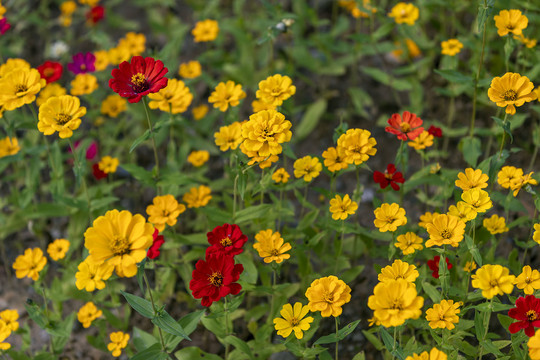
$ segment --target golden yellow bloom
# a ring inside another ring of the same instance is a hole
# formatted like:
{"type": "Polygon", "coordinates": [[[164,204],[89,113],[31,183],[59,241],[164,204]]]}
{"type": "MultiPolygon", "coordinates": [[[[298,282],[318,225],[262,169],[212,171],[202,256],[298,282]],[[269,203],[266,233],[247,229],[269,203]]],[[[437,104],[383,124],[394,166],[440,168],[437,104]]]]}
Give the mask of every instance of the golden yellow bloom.
{"type": "Polygon", "coordinates": [[[114,94],[112,95],[108,95],[103,101],[101,105],[101,110],[100,110],[102,114],[107,115],[115,119],[121,113],[127,110],[127,100],[119,95],[114,94]]]}
{"type": "Polygon", "coordinates": [[[513,196],[516,197],[521,189],[525,186],[528,185],[537,185],[538,183],[536,180],[532,178],[532,176],[533,172],[528,173],[530,174],[520,176],[519,178],[511,180],[510,188],[513,190],[513,196]]]}
{"type": "Polygon", "coordinates": [[[174,226],[177,222],[178,216],[186,210],[185,204],[179,204],[172,194],[166,194],[168,195],[154,197],[153,204],[147,206],[146,211],[149,217],[148,221],[153,224],[156,229],[160,232],[165,229],[165,225],[174,226]]]}
{"type": "Polygon", "coordinates": [[[294,176],[297,178],[303,177],[305,182],[309,182],[313,179],[319,176],[319,175],[322,170],[322,165],[317,157],[306,156],[296,160],[293,165],[294,167],[294,176]]]}
{"type": "Polygon", "coordinates": [[[505,218],[499,216],[495,214],[488,218],[484,219],[483,222],[483,226],[493,235],[500,233],[503,233],[509,231],[509,229],[506,225],[506,223],[505,218]]]}
{"type": "Polygon", "coordinates": [[[253,100],[251,104],[252,105],[252,109],[254,113],[264,110],[274,110],[277,108],[271,104],[269,104],[259,100],[253,100]]]}
{"type": "Polygon", "coordinates": [[[412,254],[417,250],[423,250],[423,239],[412,232],[408,232],[405,234],[399,235],[396,240],[398,241],[393,245],[398,248],[402,251],[403,255],[407,255],[412,254]]]}
{"type": "Polygon", "coordinates": [[[286,338],[294,331],[295,336],[298,340],[303,338],[303,331],[309,330],[310,324],[314,321],[313,317],[305,317],[309,311],[309,306],[303,306],[300,302],[296,302],[293,307],[289,304],[285,304],[280,312],[282,318],[275,318],[273,321],[275,329],[280,336],[286,338]]]}
{"type": "Polygon", "coordinates": [[[526,37],[522,34],[520,35],[514,35],[513,38],[519,41],[523,44],[528,48],[532,48],[536,46],[537,42],[537,40],[535,39],[531,39],[526,37]]]}
{"type": "Polygon", "coordinates": [[[90,262],[88,258],[87,258],[78,265],[78,271],[75,275],[76,279],[76,287],[80,290],[84,289],[88,292],[92,292],[96,289],[100,290],[105,288],[105,281],[109,279],[112,274],[114,270],[114,266],[108,262],[103,263],[98,265],[90,262]]]}
{"type": "Polygon", "coordinates": [[[234,122],[227,126],[220,127],[219,132],[214,133],[215,143],[220,149],[221,151],[234,150],[241,144],[244,139],[242,136],[242,124],[239,122],[234,122]]]}
{"type": "Polygon", "coordinates": [[[256,97],[262,101],[273,106],[281,106],[284,100],[287,100],[290,96],[294,95],[296,91],[296,87],[292,85],[292,81],[290,77],[278,74],[271,76],[263,80],[258,83],[259,88],[256,93],[256,97]]]}
{"type": "Polygon", "coordinates": [[[460,52],[463,47],[463,44],[457,39],[451,39],[444,41],[441,43],[442,51],[441,49],[441,54],[445,55],[454,56],[460,52]]]}
{"type": "Polygon", "coordinates": [[[77,5],[75,1],[64,1],[64,2],[60,4],[60,10],[63,15],[68,16],[74,13],[77,7],[77,5]]]}
{"type": "Polygon", "coordinates": [[[532,270],[530,266],[527,265],[523,267],[522,272],[515,280],[514,283],[518,289],[522,289],[526,295],[533,295],[534,291],[540,289],[540,272],[537,270],[532,270]]]}
{"type": "Polygon", "coordinates": [[[255,151],[250,151],[246,148],[245,141],[241,143],[240,148],[241,152],[248,156],[250,160],[247,165],[252,165],[258,163],[259,167],[262,169],[269,167],[279,159],[278,155],[261,156],[259,152],[255,151]]]}
{"type": "Polygon", "coordinates": [[[67,94],[67,90],[59,84],[55,82],[54,82],[45,86],[39,94],[39,95],[36,100],[36,104],[38,107],[45,103],[49,98],[58,96],[65,95],[67,94]]]}
{"type": "Polygon", "coordinates": [[[95,91],[98,87],[97,78],[91,74],[85,73],[87,74],[77,74],[74,79],[71,83],[71,87],[70,94],[75,96],[79,96],[89,94],[95,91]]]}
{"type": "Polygon", "coordinates": [[[119,331],[118,332],[114,332],[110,334],[110,338],[111,342],[107,345],[107,349],[111,352],[113,356],[118,357],[121,355],[122,349],[126,348],[128,342],[130,338],[130,335],[119,331]]]}
{"type": "Polygon", "coordinates": [[[207,105],[203,104],[198,106],[197,106],[192,109],[192,113],[195,120],[201,120],[208,113],[209,109],[209,108],[207,105]]]}
{"type": "Polygon", "coordinates": [[[46,102],[39,107],[39,121],[37,125],[39,131],[46,135],[51,135],[57,131],[60,138],[70,138],[73,134],[73,130],[78,129],[81,123],[81,117],[86,114],[86,107],[80,107],[80,100],[76,97],[68,95],[61,95],[63,96],[49,98],[46,102]]]}
{"type": "Polygon", "coordinates": [[[334,276],[329,276],[314,280],[311,284],[305,294],[309,301],[308,305],[311,312],[320,311],[322,317],[337,316],[341,315],[342,311],[342,306],[350,301],[351,297],[351,288],[343,281],[334,276]]]}
{"type": "Polygon", "coordinates": [[[449,245],[456,248],[463,239],[466,224],[457,217],[452,215],[441,214],[434,217],[432,223],[426,225],[426,227],[430,237],[425,245],[427,247],[449,245]]]}
{"type": "Polygon", "coordinates": [[[84,328],[88,328],[94,320],[102,316],[103,312],[97,308],[93,302],[88,302],[80,308],[77,314],[78,321],[82,324],[84,328]]]}
{"type": "Polygon", "coordinates": [[[380,232],[384,232],[388,231],[392,232],[396,230],[399,226],[407,224],[407,221],[405,209],[402,208],[396,203],[389,204],[385,203],[378,208],[374,210],[375,217],[374,224],[379,230],[380,232]]]}
{"type": "Polygon", "coordinates": [[[393,18],[398,25],[404,23],[411,26],[415,23],[419,16],[419,8],[410,3],[399,2],[392,8],[388,16],[393,18]]]}
{"type": "Polygon", "coordinates": [[[431,308],[426,311],[426,319],[429,323],[429,326],[433,329],[438,329],[438,328],[451,330],[455,328],[455,324],[459,322],[459,317],[456,315],[460,313],[459,309],[460,305],[459,301],[455,304],[453,300],[442,300],[440,303],[436,304],[431,308]]]}
{"type": "Polygon", "coordinates": [[[530,337],[527,343],[528,350],[531,360],[540,360],[540,330],[536,330],[534,337],[530,337]]]}
{"type": "Polygon", "coordinates": [[[4,16],[4,15],[6,12],[7,11],[5,7],[0,4],[0,18],[1,20],[4,16]]]}
{"type": "Polygon", "coordinates": [[[360,129],[349,129],[337,139],[337,144],[338,148],[342,148],[344,151],[344,156],[343,160],[349,164],[359,165],[368,160],[369,156],[374,156],[378,150],[374,147],[378,144],[375,139],[371,137],[371,131],[360,129]]]}
{"type": "Polygon", "coordinates": [[[522,30],[526,28],[528,24],[528,20],[526,16],[522,14],[521,10],[514,9],[509,10],[501,10],[498,15],[494,15],[495,24],[498,30],[498,36],[504,36],[510,33],[517,35],[522,35],[522,30]]]}
{"type": "Polygon", "coordinates": [[[509,269],[500,265],[488,265],[483,266],[479,269],[476,272],[472,277],[472,286],[482,290],[482,294],[486,299],[490,299],[497,295],[502,295],[505,293],[510,294],[514,288],[515,275],[509,275],[509,269]]]}
{"type": "Polygon", "coordinates": [[[507,72],[506,74],[501,77],[495,77],[491,82],[490,88],[488,90],[488,96],[491,101],[496,103],[497,107],[506,107],[505,113],[512,115],[516,113],[516,107],[522,106],[525,102],[529,102],[537,99],[537,95],[534,91],[534,85],[526,76],[522,76],[518,73],[507,72]]]}
{"type": "Polygon", "coordinates": [[[115,173],[119,164],[119,162],[118,158],[115,158],[107,155],[102,158],[98,164],[100,170],[107,174],[114,173],[115,173]]]}
{"type": "Polygon", "coordinates": [[[411,140],[406,144],[411,147],[417,150],[422,150],[433,145],[434,136],[432,135],[427,131],[423,131],[422,133],[413,140],[411,140]]]}
{"type": "Polygon", "coordinates": [[[194,28],[191,33],[194,37],[194,42],[207,42],[215,40],[217,38],[219,31],[219,26],[217,21],[208,19],[207,20],[199,21],[196,23],[194,28]]]}
{"type": "Polygon", "coordinates": [[[465,191],[475,188],[480,189],[486,188],[488,185],[487,183],[489,179],[487,175],[483,173],[479,168],[475,170],[471,168],[467,168],[464,173],[460,172],[458,175],[458,180],[455,181],[455,185],[465,191]]]}
{"type": "MultiPolygon", "coordinates": [[[[363,18],[368,18],[369,14],[365,12],[360,10],[357,6],[357,5],[356,1],[352,0],[339,0],[338,4],[346,9],[350,12],[353,17],[358,18],[362,17],[363,18]]],[[[363,8],[369,11],[371,11],[371,13],[376,13],[377,9],[372,7],[370,4],[370,0],[363,0],[363,8]]]]}
{"type": "Polygon", "coordinates": [[[429,353],[425,351],[418,355],[414,352],[412,356],[408,356],[405,360],[447,360],[447,355],[441,351],[436,348],[432,348],[432,349],[429,353]]]}
{"type": "Polygon", "coordinates": [[[4,64],[0,65],[0,78],[4,77],[9,73],[16,69],[17,69],[17,71],[21,70],[26,70],[30,71],[31,67],[29,63],[25,60],[20,58],[8,58],[4,64]]]}
{"type": "Polygon", "coordinates": [[[59,21],[61,25],[65,27],[69,27],[72,23],[72,17],[70,16],[61,15],[59,18],[59,21]]]}
{"type": "MultiPolygon", "coordinates": [[[[416,43],[412,40],[408,38],[406,38],[404,42],[407,49],[407,54],[406,54],[408,58],[413,59],[418,57],[422,55],[422,53],[420,49],[416,43]]],[[[397,41],[393,44],[395,44],[397,48],[391,52],[391,53],[395,59],[399,60],[404,54],[403,42],[397,41]]]]}
{"type": "Polygon", "coordinates": [[[208,204],[212,197],[211,195],[211,189],[207,186],[201,185],[198,187],[193,187],[184,195],[182,200],[186,203],[188,208],[195,208],[202,207],[208,204]]]}
{"type": "Polygon", "coordinates": [[[460,201],[455,205],[451,205],[447,213],[448,215],[452,215],[457,217],[461,220],[466,223],[471,220],[475,219],[477,216],[477,212],[470,206],[465,202],[464,201],[460,201]]]}
{"type": "Polygon", "coordinates": [[[424,303],[424,299],[418,295],[415,285],[402,279],[392,280],[386,282],[381,282],[376,285],[374,289],[374,294],[368,298],[368,307],[374,311],[374,316],[381,325],[387,327],[392,327],[402,325],[408,319],[416,319],[420,317],[422,313],[421,309],[424,303]]]}
{"type": "Polygon", "coordinates": [[[329,171],[334,172],[345,169],[350,165],[344,160],[345,156],[345,150],[338,146],[337,148],[333,147],[329,147],[329,148],[321,154],[324,159],[324,164],[328,169],[329,171]]]}
{"type": "Polygon", "coordinates": [[[342,199],[340,195],[336,195],[333,199],[330,200],[330,207],[329,209],[332,214],[332,219],[337,220],[344,220],[350,215],[355,214],[358,208],[358,204],[354,201],[351,200],[347,193],[342,199]]]}
{"type": "Polygon", "coordinates": [[[43,256],[43,251],[39,248],[35,248],[31,249],[29,248],[25,250],[24,255],[19,255],[16,259],[12,266],[16,273],[16,277],[20,279],[25,277],[29,277],[35,281],[37,281],[39,277],[39,273],[45,266],[47,262],[47,258],[43,256]]]}
{"type": "Polygon", "coordinates": [[[199,150],[201,151],[192,151],[189,155],[188,154],[187,161],[195,167],[200,167],[204,165],[209,159],[210,155],[208,151],[204,150],[199,150]]]}
{"type": "Polygon", "coordinates": [[[141,55],[145,50],[146,38],[144,34],[140,33],[128,32],[125,37],[119,40],[118,44],[118,48],[122,48],[127,50],[130,56],[128,57],[141,55]]]}
{"type": "Polygon", "coordinates": [[[21,67],[12,70],[0,78],[0,106],[3,106],[4,110],[10,111],[31,103],[36,99],[36,95],[41,89],[45,87],[46,83],[45,79],[42,79],[39,73],[36,69],[28,69],[21,67]]]}
{"type": "Polygon", "coordinates": [[[463,269],[466,272],[471,272],[477,268],[477,264],[473,261],[467,261],[463,269]]]}
{"type": "Polygon", "coordinates": [[[225,83],[221,82],[217,85],[215,89],[211,94],[208,100],[209,103],[212,103],[214,108],[219,108],[220,111],[225,112],[229,106],[237,106],[240,100],[246,97],[246,93],[242,89],[242,85],[236,84],[230,80],[225,83]]]}
{"type": "Polygon", "coordinates": [[[88,260],[90,264],[100,265],[106,262],[114,266],[116,270],[117,275],[121,277],[130,277],[135,276],[137,272],[137,268],[136,264],[143,260],[146,256],[147,249],[152,245],[154,228],[152,224],[146,222],[143,216],[139,214],[132,215],[129,211],[110,210],[105,215],[97,218],[93,223],[92,227],[88,228],[84,234],[85,242],[85,246],[89,252],[88,260]]]}
{"type": "Polygon", "coordinates": [[[178,74],[182,77],[187,79],[191,79],[196,78],[200,76],[202,72],[201,65],[199,61],[188,61],[190,62],[180,64],[178,74]]]}
{"type": "Polygon", "coordinates": [[[94,64],[95,68],[95,71],[101,71],[106,69],[109,64],[109,56],[107,51],[105,50],[99,50],[94,52],[95,60],[94,64]]]}
{"type": "Polygon", "coordinates": [[[533,240],[539,244],[540,244],[540,224],[534,224],[534,230],[535,230],[533,234],[533,240]]]}
{"type": "Polygon", "coordinates": [[[263,257],[264,262],[267,263],[274,261],[277,263],[281,263],[282,261],[290,258],[290,254],[284,254],[292,248],[290,243],[285,243],[279,232],[274,232],[270,229],[258,231],[260,232],[255,235],[256,242],[253,244],[253,248],[257,250],[260,257],[263,257]]]}
{"type": "Polygon", "coordinates": [[[277,183],[283,183],[283,184],[287,183],[290,177],[290,176],[287,171],[283,168],[278,168],[272,175],[272,180],[277,183]]]}
{"type": "Polygon", "coordinates": [[[172,114],[176,114],[185,112],[193,100],[193,96],[188,88],[183,81],[175,79],[169,79],[167,86],[156,93],[151,93],[147,95],[151,100],[148,105],[152,109],[156,109],[158,108],[162,111],[167,112],[172,112],[172,114]]]}
{"type": "Polygon", "coordinates": [[[55,241],[48,245],[47,252],[51,258],[55,261],[57,261],[64,258],[70,246],[70,242],[68,240],[64,239],[56,239],[55,241]]]}
{"type": "Polygon", "coordinates": [[[1,312],[0,313],[0,320],[4,321],[8,328],[13,332],[17,331],[19,327],[19,324],[17,320],[19,319],[19,315],[17,310],[15,309],[7,309],[1,312]]]}
{"type": "Polygon", "coordinates": [[[400,260],[395,260],[392,264],[385,267],[381,269],[381,272],[378,276],[378,282],[389,282],[395,280],[402,279],[408,282],[413,283],[419,275],[419,273],[416,269],[416,266],[400,260]]]}
{"type": "Polygon", "coordinates": [[[85,5],[89,5],[87,6],[93,7],[97,5],[98,4],[100,0],[79,0],[79,3],[85,5]]]}
{"type": "Polygon", "coordinates": [[[257,152],[259,156],[266,157],[272,155],[279,155],[282,151],[282,143],[290,141],[292,134],[290,130],[292,125],[290,121],[285,119],[285,116],[275,110],[264,110],[250,116],[248,121],[242,125],[242,137],[245,139],[243,145],[247,151],[253,152],[257,152]]]}
{"type": "Polygon", "coordinates": [[[10,336],[12,331],[11,330],[3,320],[0,320],[0,350],[7,350],[11,348],[11,344],[6,342],[4,344],[5,339],[6,339],[10,336]]]}
{"type": "Polygon", "coordinates": [[[5,137],[7,138],[0,139],[0,158],[8,156],[17,154],[20,150],[20,147],[17,138],[13,138],[5,137]]]}
{"type": "Polygon", "coordinates": [[[426,213],[420,216],[420,221],[418,225],[423,228],[427,229],[427,224],[432,223],[433,219],[438,215],[441,215],[437,212],[432,212],[434,213],[428,212],[426,212],[426,213]]]}
{"type": "Polygon", "coordinates": [[[475,211],[478,213],[483,213],[492,208],[493,205],[488,193],[486,191],[476,188],[472,188],[474,189],[468,190],[463,192],[461,196],[462,200],[475,211]]]}
{"type": "Polygon", "coordinates": [[[109,49],[107,52],[108,62],[112,65],[117,65],[122,62],[124,61],[128,61],[131,57],[130,50],[127,46],[117,46],[117,47],[109,49]]]}
{"type": "Polygon", "coordinates": [[[511,184],[516,182],[518,180],[523,176],[523,171],[521,168],[517,168],[513,166],[504,166],[498,173],[497,181],[500,186],[507,189],[511,187],[511,184]]]}

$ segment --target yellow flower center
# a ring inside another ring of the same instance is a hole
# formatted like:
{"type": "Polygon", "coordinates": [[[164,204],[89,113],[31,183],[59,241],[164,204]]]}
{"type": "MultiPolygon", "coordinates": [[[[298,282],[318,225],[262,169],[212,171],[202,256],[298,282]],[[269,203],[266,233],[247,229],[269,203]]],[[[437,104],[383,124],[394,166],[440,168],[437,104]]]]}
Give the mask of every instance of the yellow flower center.
{"type": "Polygon", "coordinates": [[[270,251],[270,255],[273,256],[279,256],[280,254],[278,250],[277,249],[273,249],[270,251]]]}
{"type": "Polygon", "coordinates": [[[111,250],[115,255],[120,256],[125,254],[129,252],[130,244],[127,238],[123,237],[117,236],[110,242],[110,248],[111,250]]]}
{"type": "Polygon", "coordinates": [[[83,71],[87,69],[87,66],[84,64],[83,63],[80,67],[80,70],[84,70],[83,71]]]}
{"type": "Polygon", "coordinates": [[[330,304],[334,302],[334,294],[327,291],[325,291],[323,295],[323,301],[324,301],[330,304]]]}
{"type": "Polygon", "coordinates": [[[444,239],[448,239],[452,238],[453,234],[452,233],[449,229],[443,229],[441,232],[441,237],[444,239]]]}
{"type": "Polygon", "coordinates": [[[28,87],[24,84],[17,84],[15,87],[16,93],[23,92],[27,91],[28,89],[28,87]]]}
{"type": "Polygon", "coordinates": [[[517,99],[517,92],[511,89],[509,90],[508,90],[503,93],[503,97],[505,101],[516,101],[517,99]]]}
{"type": "Polygon", "coordinates": [[[537,319],[538,317],[538,315],[535,310],[528,310],[526,314],[527,318],[529,321],[533,321],[537,319]]]}
{"type": "Polygon", "coordinates": [[[499,286],[498,281],[494,279],[490,281],[490,285],[492,288],[497,287],[499,286]]]}
{"type": "Polygon", "coordinates": [[[232,244],[232,242],[230,238],[228,237],[225,238],[220,241],[220,244],[225,247],[231,246],[232,244]]]}
{"type": "Polygon", "coordinates": [[[411,130],[412,129],[410,124],[405,122],[404,122],[400,124],[400,128],[401,132],[406,133],[410,132],[411,130]]]}
{"type": "Polygon", "coordinates": [[[298,326],[300,322],[296,317],[293,317],[290,319],[290,323],[292,327],[298,326]]]}
{"type": "Polygon", "coordinates": [[[282,91],[281,92],[281,88],[277,87],[276,87],[271,90],[271,95],[275,97],[279,96],[280,95],[282,91]]]}
{"type": "Polygon", "coordinates": [[[72,119],[72,116],[67,114],[66,114],[61,113],[57,115],[56,120],[57,124],[60,125],[64,125],[72,119]]]}
{"type": "Polygon", "coordinates": [[[214,286],[218,287],[222,286],[223,282],[223,275],[219,272],[214,272],[208,277],[208,281],[214,286]]]}
{"type": "Polygon", "coordinates": [[[131,76],[131,85],[133,90],[138,93],[146,91],[149,87],[146,80],[146,76],[142,73],[138,73],[131,76]]]}
{"type": "Polygon", "coordinates": [[[402,303],[400,299],[395,299],[393,302],[391,309],[395,309],[402,310],[402,303]]]}

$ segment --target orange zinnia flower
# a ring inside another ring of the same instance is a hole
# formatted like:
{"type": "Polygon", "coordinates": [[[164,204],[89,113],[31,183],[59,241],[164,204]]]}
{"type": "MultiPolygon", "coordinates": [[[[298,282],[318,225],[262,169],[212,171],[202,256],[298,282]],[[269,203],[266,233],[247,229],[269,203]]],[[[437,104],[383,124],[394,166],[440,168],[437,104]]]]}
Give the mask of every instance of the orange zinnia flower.
{"type": "Polygon", "coordinates": [[[408,111],[404,111],[402,116],[399,114],[393,114],[391,118],[388,119],[388,123],[390,126],[385,127],[385,131],[396,135],[399,139],[404,141],[409,140],[413,140],[421,134],[425,129],[421,126],[423,122],[417,115],[408,111]]]}

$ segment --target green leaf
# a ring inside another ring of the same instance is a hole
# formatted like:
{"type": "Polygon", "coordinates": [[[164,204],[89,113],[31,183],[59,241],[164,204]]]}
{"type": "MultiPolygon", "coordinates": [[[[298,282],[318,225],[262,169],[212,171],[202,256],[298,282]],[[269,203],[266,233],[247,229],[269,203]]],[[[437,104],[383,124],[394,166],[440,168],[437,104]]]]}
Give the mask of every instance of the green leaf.
{"type": "Polygon", "coordinates": [[[30,298],[24,305],[30,317],[40,328],[45,329],[49,321],[48,320],[44,315],[42,311],[35,302],[33,302],[30,298]]]}
{"type": "Polygon", "coordinates": [[[327,107],[327,99],[319,99],[308,107],[299,125],[294,129],[294,137],[296,141],[303,139],[309,135],[315,128],[319,122],[327,107]]]}
{"type": "Polygon", "coordinates": [[[127,171],[136,179],[145,185],[149,186],[153,186],[154,185],[154,181],[153,177],[152,172],[148,171],[143,168],[133,164],[124,164],[123,163],[122,168],[127,171]]]}
{"type": "Polygon", "coordinates": [[[148,130],[146,130],[143,134],[134,141],[130,148],[129,153],[132,153],[134,149],[140,145],[143,142],[149,139],[153,133],[152,133],[148,130]]]}
{"type": "Polygon", "coordinates": [[[120,292],[124,297],[133,309],[143,316],[152,319],[154,318],[154,310],[151,302],[140,297],[120,290],[120,292]]]}
{"type": "Polygon", "coordinates": [[[487,2],[487,6],[485,6],[481,1],[478,9],[478,13],[477,17],[478,25],[477,29],[478,33],[483,31],[483,27],[486,21],[490,15],[490,13],[493,7],[494,1],[495,0],[488,0],[487,2]]]}
{"type": "Polygon", "coordinates": [[[484,314],[478,311],[475,311],[475,316],[474,320],[475,324],[475,331],[477,339],[482,339],[485,333],[484,318],[484,314]]]}
{"type": "Polygon", "coordinates": [[[251,360],[255,360],[255,358],[248,344],[236,336],[230,335],[224,339],[224,342],[234,346],[237,349],[241,351],[248,356],[251,360]]]}
{"type": "Polygon", "coordinates": [[[362,67],[361,70],[367,75],[385,85],[390,86],[394,88],[399,91],[406,91],[411,90],[413,88],[409,80],[403,79],[396,79],[391,75],[384,71],[378,68],[372,67],[362,67]]]}
{"type": "Polygon", "coordinates": [[[469,235],[466,234],[464,235],[466,244],[475,262],[476,262],[479,267],[481,267],[483,263],[482,257],[479,250],[473,240],[469,235]]]}
{"type": "Polygon", "coordinates": [[[209,360],[223,360],[222,358],[216,355],[204,352],[198,347],[187,347],[178,351],[174,354],[178,359],[185,360],[198,360],[202,359],[209,360]]]}
{"type": "Polygon", "coordinates": [[[441,300],[441,296],[439,291],[432,285],[426,282],[424,282],[421,284],[424,291],[430,298],[433,302],[434,303],[439,303],[441,300]]]}
{"type": "Polygon", "coordinates": [[[444,78],[445,79],[452,83],[472,83],[473,81],[472,77],[468,76],[465,75],[455,70],[451,70],[447,69],[443,70],[439,70],[435,69],[434,72],[438,74],[444,78]]]}
{"type": "Polygon", "coordinates": [[[166,352],[163,352],[161,348],[161,344],[157,343],[138,353],[134,356],[129,359],[132,360],[163,360],[168,359],[168,356],[166,352]]]}
{"type": "Polygon", "coordinates": [[[236,213],[236,224],[240,224],[252,221],[252,220],[260,218],[266,218],[270,214],[271,214],[274,207],[272,204],[263,204],[261,205],[251,206],[241,210],[236,213]]]}
{"type": "MultiPolygon", "coordinates": [[[[184,330],[185,335],[189,335],[195,331],[202,316],[206,312],[203,310],[199,310],[186,315],[179,320],[178,323],[184,330]]],[[[183,339],[177,336],[170,334],[165,334],[165,344],[168,350],[172,351],[183,339]]]]}
{"type": "Polygon", "coordinates": [[[394,341],[394,338],[387,332],[385,328],[381,326],[379,329],[384,343],[386,348],[390,353],[396,357],[401,360],[405,359],[403,352],[403,351],[397,342],[394,341]],[[395,342],[396,348],[394,350],[394,343],[395,342]]]}
{"type": "Polygon", "coordinates": [[[465,161],[474,168],[476,167],[477,161],[482,152],[481,151],[481,143],[479,138],[475,137],[465,137],[460,141],[459,146],[463,154],[465,161]]]}
{"type": "Polygon", "coordinates": [[[507,120],[505,121],[501,119],[494,116],[492,116],[492,118],[503,130],[508,135],[510,139],[510,143],[513,143],[513,137],[511,132],[511,128],[510,121],[507,120]]]}
{"type": "Polygon", "coordinates": [[[152,319],[152,322],[163,330],[173,335],[175,335],[191,341],[189,337],[185,332],[181,325],[174,320],[165,310],[161,310],[157,316],[152,319]]]}
{"type": "Polygon", "coordinates": [[[368,340],[378,351],[382,351],[384,348],[384,346],[382,342],[372,333],[365,330],[362,330],[363,335],[368,339],[368,340]]]}
{"type": "Polygon", "coordinates": [[[354,330],[358,325],[360,321],[361,320],[357,320],[355,321],[350,323],[341,329],[338,330],[338,334],[333,334],[325,336],[320,337],[317,341],[315,341],[314,345],[333,343],[343,340],[346,336],[353,332],[354,330]]]}

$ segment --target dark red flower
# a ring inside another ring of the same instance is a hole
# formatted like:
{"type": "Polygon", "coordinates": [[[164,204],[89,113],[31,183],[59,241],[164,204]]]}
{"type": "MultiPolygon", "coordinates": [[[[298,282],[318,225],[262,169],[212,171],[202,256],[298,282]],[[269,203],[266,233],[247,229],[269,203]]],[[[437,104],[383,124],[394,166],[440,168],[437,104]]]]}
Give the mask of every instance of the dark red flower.
{"type": "Polygon", "coordinates": [[[103,6],[98,5],[93,7],[86,13],[86,15],[87,21],[92,25],[94,25],[104,18],[105,12],[105,10],[103,6]]]}
{"type": "Polygon", "coordinates": [[[130,103],[135,103],[140,101],[142,97],[150,93],[155,93],[167,86],[168,79],[163,76],[169,71],[164,66],[162,61],[153,59],[152,57],[133,56],[130,62],[125,61],[119,64],[119,67],[112,70],[111,74],[113,78],[109,80],[109,85],[112,90],[121,96],[127,98],[130,103]]]}
{"type": "Polygon", "coordinates": [[[72,56],[72,62],[67,64],[67,69],[75,74],[82,74],[95,71],[95,55],[90,52],[84,53],[86,54],[80,53],[72,56]]]}
{"type": "MultiPolygon", "coordinates": [[[[435,256],[433,260],[428,260],[427,264],[429,268],[432,272],[433,277],[438,279],[439,277],[439,266],[440,256],[438,255],[436,256],[435,256]]],[[[447,264],[447,268],[448,270],[452,269],[453,265],[449,262],[448,258],[445,258],[447,264]]]]}
{"type": "Polygon", "coordinates": [[[383,173],[379,171],[374,171],[373,178],[375,182],[380,184],[381,189],[385,189],[389,184],[397,192],[400,188],[397,183],[404,183],[405,180],[401,172],[397,172],[394,164],[388,164],[386,171],[383,173]]]}
{"type": "Polygon", "coordinates": [[[153,259],[157,258],[160,254],[160,248],[164,243],[165,241],[163,236],[158,234],[160,233],[159,232],[156,228],[153,234],[153,243],[147,252],[147,256],[149,259],[153,259]]]}
{"type": "Polygon", "coordinates": [[[7,22],[7,18],[6,17],[2,17],[4,18],[0,19],[0,34],[3,35],[6,31],[10,29],[11,25],[7,22]]]}
{"type": "Polygon", "coordinates": [[[431,125],[429,129],[428,128],[428,133],[434,136],[434,137],[441,138],[442,136],[442,129],[438,127],[431,125]]]}
{"type": "Polygon", "coordinates": [[[509,310],[508,315],[509,317],[520,321],[510,324],[509,329],[510,333],[514,334],[523,329],[525,329],[525,334],[530,337],[534,336],[535,332],[535,327],[540,327],[540,300],[533,295],[527,295],[525,298],[521,297],[517,298],[515,303],[516,307],[509,310]]]}
{"type": "Polygon", "coordinates": [[[231,256],[237,255],[243,252],[243,247],[247,240],[247,236],[243,234],[237,224],[225,224],[224,225],[215,227],[212,231],[207,233],[208,242],[209,242],[211,246],[207,248],[206,253],[207,255],[218,252],[223,252],[231,256]]]}
{"type": "Polygon", "coordinates": [[[39,66],[37,68],[42,78],[46,80],[47,84],[59,80],[63,72],[63,65],[57,62],[47,61],[39,66]]]}
{"type": "Polygon", "coordinates": [[[103,172],[99,167],[99,163],[95,163],[92,165],[92,169],[93,175],[97,181],[98,180],[99,180],[107,177],[107,173],[103,172]]]}
{"type": "Polygon", "coordinates": [[[235,295],[239,293],[241,289],[241,285],[236,283],[244,269],[242,264],[234,264],[234,257],[221,252],[208,255],[206,260],[200,260],[196,263],[195,268],[192,273],[192,279],[189,285],[193,297],[197,299],[202,298],[201,303],[204,306],[209,307],[214,301],[218,301],[229,294],[235,295]]]}
{"type": "Polygon", "coordinates": [[[398,139],[405,141],[408,140],[413,140],[421,134],[425,129],[421,126],[423,122],[421,118],[417,117],[417,115],[408,111],[404,111],[402,116],[399,114],[394,114],[388,119],[388,123],[390,126],[385,127],[385,131],[393,134],[397,135],[398,139]]]}

